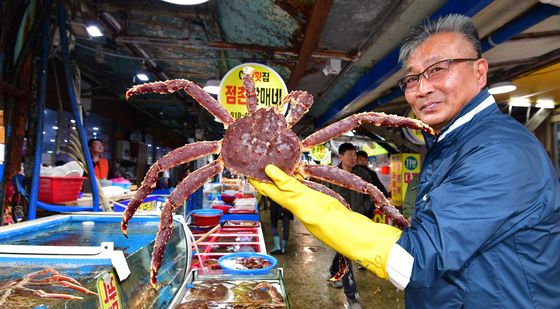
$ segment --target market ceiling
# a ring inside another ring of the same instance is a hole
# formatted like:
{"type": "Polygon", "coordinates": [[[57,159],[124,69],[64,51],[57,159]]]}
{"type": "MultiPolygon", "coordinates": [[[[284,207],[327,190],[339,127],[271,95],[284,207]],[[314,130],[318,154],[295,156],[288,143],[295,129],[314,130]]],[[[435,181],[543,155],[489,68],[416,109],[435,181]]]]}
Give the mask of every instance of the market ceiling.
{"type": "MultiPolygon", "coordinates": [[[[497,97],[501,108],[525,124],[539,108],[516,107],[508,108],[509,98],[522,96],[534,105],[537,99],[550,99],[560,103],[560,77],[558,65],[560,61],[560,0],[536,1],[485,0],[471,1],[406,0],[396,1],[374,0],[214,0],[195,6],[180,6],[157,0],[126,1],[122,0],[78,0],[68,2],[69,16],[75,38],[74,56],[84,78],[92,87],[88,90],[94,103],[100,100],[132,105],[148,118],[151,125],[162,126],[191,137],[196,129],[202,129],[205,139],[219,139],[223,131],[221,125],[184,93],[176,95],[151,95],[133,98],[127,102],[123,100],[125,89],[139,82],[133,79],[138,72],[146,72],[151,80],[182,78],[204,85],[207,80],[221,79],[228,70],[241,63],[257,62],[269,65],[283,77],[290,90],[301,89],[309,92],[315,97],[315,103],[307,115],[295,129],[297,133],[304,136],[327,124],[350,114],[363,111],[381,111],[403,115],[410,110],[396,84],[402,73],[396,59],[400,43],[409,30],[427,18],[458,12],[473,17],[483,40],[484,55],[490,62],[489,84],[511,79],[518,87],[518,91],[497,97]],[[93,23],[99,25],[104,36],[90,39],[83,27],[93,23]],[[341,73],[324,75],[325,65],[341,60],[341,73]]],[[[399,132],[387,129],[378,129],[370,127],[360,129],[371,136],[400,137],[399,132]]]]}

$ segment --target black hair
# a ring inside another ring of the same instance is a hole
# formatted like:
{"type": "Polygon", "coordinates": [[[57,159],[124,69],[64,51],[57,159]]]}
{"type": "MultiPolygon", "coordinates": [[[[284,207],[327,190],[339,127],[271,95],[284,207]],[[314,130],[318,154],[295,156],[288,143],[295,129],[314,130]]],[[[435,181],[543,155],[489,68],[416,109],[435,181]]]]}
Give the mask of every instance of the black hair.
{"type": "Polygon", "coordinates": [[[369,157],[367,153],[368,152],[366,152],[362,150],[358,151],[357,152],[357,157],[362,157],[367,159],[369,157]]]}
{"type": "Polygon", "coordinates": [[[356,147],[353,144],[349,143],[344,143],[340,145],[338,149],[338,153],[339,155],[343,155],[346,151],[351,151],[349,150],[356,151],[356,147]]]}
{"type": "Polygon", "coordinates": [[[88,147],[92,147],[90,146],[94,143],[92,142],[98,141],[102,143],[103,143],[100,139],[96,138],[93,138],[89,140],[88,143],[88,147]]]}

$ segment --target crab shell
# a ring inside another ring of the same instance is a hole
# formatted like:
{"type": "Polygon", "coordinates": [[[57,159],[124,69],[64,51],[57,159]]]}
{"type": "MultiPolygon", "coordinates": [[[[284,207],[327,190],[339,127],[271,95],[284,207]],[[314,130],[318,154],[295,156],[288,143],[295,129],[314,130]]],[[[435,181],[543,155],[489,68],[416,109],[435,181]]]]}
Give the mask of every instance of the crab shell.
{"type": "Polygon", "coordinates": [[[279,114],[276,107],[260,108],[253,113],[238,119],[228,127],[222,142],[221,157],[225,166],[233,172],[266,182],[272,182],[264,172],[266,166],[272,164],[278,167],[288,174],[292,174],[300,161],[302,147],[296,134],[289,128],[283,115],[279,114]]]}

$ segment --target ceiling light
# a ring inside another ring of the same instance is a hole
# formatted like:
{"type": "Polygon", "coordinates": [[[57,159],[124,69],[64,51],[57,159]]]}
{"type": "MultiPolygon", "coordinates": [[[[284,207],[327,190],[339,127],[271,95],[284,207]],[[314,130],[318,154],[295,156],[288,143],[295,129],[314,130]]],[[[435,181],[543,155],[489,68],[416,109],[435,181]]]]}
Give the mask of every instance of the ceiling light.
{"type": "Polygon", "coordinates": [[[138,80],[143,81],[148,81],[149,79],[149,78],[146,74],[142,73],[138,73],[136,76],[138,80]]]}
{"type": "Polygon", "coordinates": [[[500,82],[493,84],[489,87],[489,92],[492,94],[501,94],[511,92],[516,90],[518,88],[510,81],[503,81],[505,82],[500,82]]]}
{"type": "Polygon", "coordinates": [[[330,75],[336,75],[340,73],[341,71],[341,60],[339,59],[329,58],[326,62],[322,69],[323,74],[327,76],[330,75]]]}
{"type": "Polygon", "coordinates": [[[97,26],[93,25],[89,26],[86,29],[88,33],[91,37],[99,37],[103,36],[102,32],[100,30],[97,26]]]}
{"type": "Polygon", "coordinates": [[[544,108],[553,109],[555,108],[555,104],[553,100],[551,99],[537,99],[536,104],[535,106],[538,108],[544,108]]]}
{"type": "Polygon", "coordinates": [[[511,100],[510,98],[509,104],[510,106],[521,107],[529,107],[531,106],[531,102],[530,101],[528,98],[512,98],[511,100]]]}
{"type": "Polygon", "coordinates": [[[203,88],[205,91],[211,94],[217,95],[219,93],[220,87],[219,89],[220,81],[221,80],[208,80],[203,88]]]}
{"type": "Polygon", "coordinates": [[[204,3],[208,1],[209,0],[162,0],[162,1],[174,4],[181,5],[195,5],[204,3]]]}

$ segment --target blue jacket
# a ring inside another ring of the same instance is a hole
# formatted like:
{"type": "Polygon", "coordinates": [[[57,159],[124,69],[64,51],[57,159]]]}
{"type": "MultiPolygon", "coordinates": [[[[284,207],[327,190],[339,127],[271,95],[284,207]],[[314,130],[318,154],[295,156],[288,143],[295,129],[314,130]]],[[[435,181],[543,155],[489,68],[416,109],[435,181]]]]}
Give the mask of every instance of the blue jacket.
{"type": "Polygon", "coordinates": [[[415,258],[409,285],[406,289],[406,308],[558,308],[560,304],[560,185],[557,174],[540,142],[517,121],[499,111],[491,96],[485,88],[466,106],[452,123],[443,129],[439,137],[427,140],[428,151],[423,166],[411,228],[404,231],[398,243],[415,258]]]}

